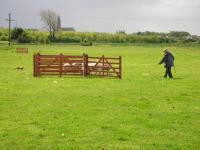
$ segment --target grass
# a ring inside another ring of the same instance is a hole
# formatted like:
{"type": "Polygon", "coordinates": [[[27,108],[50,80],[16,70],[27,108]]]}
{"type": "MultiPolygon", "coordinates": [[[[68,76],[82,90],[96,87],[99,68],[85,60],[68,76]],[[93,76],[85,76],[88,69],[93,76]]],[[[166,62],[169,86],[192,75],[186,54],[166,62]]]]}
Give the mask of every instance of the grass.
{"type": "Polygon", "coordinates": [[[14,45],[9,48],[3,44],[0,47],[0,144],[1,150],[25,150],[29,149],[40,150],[48,149],[55,150],[132,150],[149,150],[153,149],[168,150],[197,150],[200,146],[200,130],[199,126],[200,122],[200,107],[199,103],[200,97],[200,46],[169,46],[169,48],[175,56],[176,72],[173,72],[175,80],[163,79],[164,67],[157,65],[162,56],[163,45],[137,45],[128,46],[98,45],[90,47],[83,47],[75,45],[14,45]],[[69,77],[44,77],[34,78],[32,75],[32,55],[39,50],[43,54],[75,54],[79,55],[85,52],[92,56],[117,56],[121,55],[123,62],[123,71],[122,80],[117,79],[97,78],[69,77]],[[29,48],[29,54],[15,54],[15,48],[20,46],[29,48]],[[25,70],[15,70],[16,66],[23,66],[25,70]]]}

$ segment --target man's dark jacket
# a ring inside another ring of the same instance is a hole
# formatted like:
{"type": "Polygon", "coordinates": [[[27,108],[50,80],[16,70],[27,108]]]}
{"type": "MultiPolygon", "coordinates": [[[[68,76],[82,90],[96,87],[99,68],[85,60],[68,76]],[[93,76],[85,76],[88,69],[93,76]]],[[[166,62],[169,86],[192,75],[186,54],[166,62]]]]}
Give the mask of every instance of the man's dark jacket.
{"type": "Polygon", "coordinates": [[[174,57],[170,52],[166,52],[164,56],[160,62],[158,63],[160,64],[164,63],[164,67],[167,68],[172,67],[174,65],[173,60],[174,62],[174,57]]]}

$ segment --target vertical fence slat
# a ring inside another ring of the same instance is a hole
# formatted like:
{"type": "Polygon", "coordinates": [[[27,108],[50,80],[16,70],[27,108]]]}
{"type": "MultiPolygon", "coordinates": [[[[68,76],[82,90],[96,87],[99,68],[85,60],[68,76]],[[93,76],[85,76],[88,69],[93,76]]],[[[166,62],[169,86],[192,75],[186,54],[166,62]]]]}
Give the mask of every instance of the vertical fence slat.
{"type": "Polygon", "coordinates": [[[87,77],[88,73],[88,55],[86,53],[85,58],[85,62],[86,60],[85,67],[85,74],[87,77]]]}
{"type": "Polygon", "coordinates": [[[39,53],[35,54],[33,56],[33,71],[34,73],[33,72],[34,77],[37,77],[39,75],[38,70],[38,63],[39,53]]]}
{"type": "Polygon", "coordinates": [[[104,66],[104,60],[105,58],[103,54],[103,70],[102,68],[103,72],[103,77],[104,75],[104,69],[105,71],[104,66]]]}
{"type": "Polygon", "coordinates": [[[119,57],[119,77],[121,80],[122,76],[122,59],[120,55],[119,57]]]}
{"type": "Polygon", "coordinates": [[[83,68],[82,71],[84,78],[85,76],[85,62],[86,64],[85,59],[85,54],[84,52],[82,58],[83,56],[82,60],[83,58],[83,62],[81,68],[83,68]]]}
{"type": "Polygon", "coordinates": [[[60,60],[60,64],[59,68],[60,66],[59,74],[60,78],[62,75],[63,62],[62,64],[63,61],[62,58],[63,60],[63,56],[62,52],[59,56],[60,60]]]}
{"type": "Polygon", "coordinates": [[[36,56],[36,76],[39,76],[40,74],[41,73],[39,68],[37,67],[40,66],[40,53],[37,53],[36,56]]]}
{"type": "Polygon", "coordinates": [[[35,71],[36,67],[36,65],[35,62],[36,64],[35,58],[36,54],[34,54],[33,57],[33,76],[36,77],[36,69],[35,71]]]}
{"type": "Polygon", "coordinates": [[[83,55],[83,62],[82,66],[83,70],[83,76],[86,77],[87,75],[87,64],[88,66],[87,56],[84,52],[83,55]]]}

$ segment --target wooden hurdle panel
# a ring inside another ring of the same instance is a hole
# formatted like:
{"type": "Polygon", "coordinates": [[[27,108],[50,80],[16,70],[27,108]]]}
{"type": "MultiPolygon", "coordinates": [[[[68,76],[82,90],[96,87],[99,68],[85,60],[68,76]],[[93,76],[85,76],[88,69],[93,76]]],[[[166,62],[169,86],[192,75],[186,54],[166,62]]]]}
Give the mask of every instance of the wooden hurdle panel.
{"type": "Polygon", "coordinates": [[[34,75],[35,77],[45,75],[49,76],[50,75],[55,75],[64,76],[62,75],[80,76],[85,75],[84,72],[84,66],[83,60],[84,62],[84,56],[80,56],[62,55],[64,54],[56,55],[41,55],[38,53],[36,54],[34,54],[33,59],[34,65],[33,69],[34,75]]]}
{"type": "Polygon", "coordinates": [[[34,55],[34,76],[51,75],[60,75],[60,59],[59,55],[40,55],[39,53],[34,55]]]}
{"type": "Polygon", "coordinates": [[[121,70],[121,56],[120,56],[117,58],[105,57],[104,55],[101,57],[87,57],[87,75],[95,76],[108,77],[114,77],[121,78],[122,75],[121,70]]]}
{"type": "Polygon", "coordinates": [[[28,53],[28,48],[16,48],[16,53],[28,53]]]}
{"type": "Polygon", "coordinates": [[[82,76],[86,75],[84,73],[84,55],[82,56],[78,56],[66,55],[62,55],[62,64],[61,62],[62,68],[62,75],[67,75],[78,76],[82,76]]]}

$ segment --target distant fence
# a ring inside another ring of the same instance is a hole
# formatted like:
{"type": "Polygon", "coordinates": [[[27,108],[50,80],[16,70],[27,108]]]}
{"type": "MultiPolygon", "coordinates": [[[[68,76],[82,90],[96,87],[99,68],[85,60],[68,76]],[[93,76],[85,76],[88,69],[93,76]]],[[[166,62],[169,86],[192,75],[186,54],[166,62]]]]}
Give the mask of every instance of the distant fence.
{"type": "Polygon", "coordinates": [[[33,73],[34,77],[46,75],[48,76],[53,75],[64,76],[68,75],[69,76],[89,76],[110,77],[115,77],[120,78],[122,77],[122,73],[121,69],[122,63],[121,56],[117,57],[119,58],[105,57],[104,55],[100,57],[89,57],[88,55],[84,54],[80,56],[66,55],[61,54],[59,55],[42,55],[38,53],[33,55],[33,73]]]}
{"type": "Polygon", "coordinates": [[[16,48],[16,53],[28,53],[28,48],[16,48]]]}

